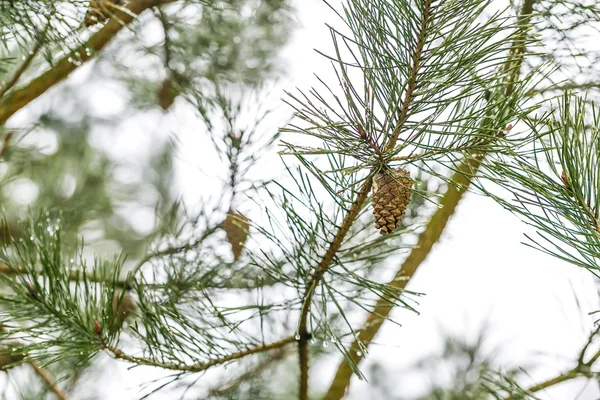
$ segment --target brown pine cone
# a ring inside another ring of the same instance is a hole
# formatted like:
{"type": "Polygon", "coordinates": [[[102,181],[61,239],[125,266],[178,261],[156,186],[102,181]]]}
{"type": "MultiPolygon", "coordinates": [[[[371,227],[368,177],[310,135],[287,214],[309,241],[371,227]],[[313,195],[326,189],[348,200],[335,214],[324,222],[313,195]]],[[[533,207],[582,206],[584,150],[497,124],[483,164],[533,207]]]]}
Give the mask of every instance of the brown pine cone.
{"type": "Polygon", "coordinates": [[[114,316],[113,324],[110,331],[114,332],[122,328],[125,321],[136,312],[137,306],[135,301],[133,297],[126,293],[121,298],[121,294],[115,294],[113,298],[112,305],[114,316]]]}
{"type": "Polygon", "coordinates": [[[400,224],[410,200],[412,192],[411,188],[414,183],[410,178],[410,173],[402,168],[394,170],[389,168],[377,174],[374,178],[372,203],[375,220],[375,227],[380,230],[381,234],[388,234],[394,231],[400,224]]]}
{"type": "Polygon", "coordinates": [[[122,0],[91,0],[88,9],[84,18],[84,25],[87,27],[106,21],[112,13],[109,8],[111,4],[118,5],[122,3],[122,0]]]}
{"type": "Polygon", "coordinates": [[[162,83],[157,93],[157,100],[160,107],[165,111],[167,111],[171,107],[179,93],[178,92],[174,85],[173,79],[167,77],[162,83]]]}
{"type": "Polygon", "coordinates": [[[249,232],[249,220],[243,215],[233,211],[230,211],[227,215],[227,217],[221,226],[223,230],[225,230],[228,242],[231,244],[235,262],[239,259],[244,248],[249,232]]]}

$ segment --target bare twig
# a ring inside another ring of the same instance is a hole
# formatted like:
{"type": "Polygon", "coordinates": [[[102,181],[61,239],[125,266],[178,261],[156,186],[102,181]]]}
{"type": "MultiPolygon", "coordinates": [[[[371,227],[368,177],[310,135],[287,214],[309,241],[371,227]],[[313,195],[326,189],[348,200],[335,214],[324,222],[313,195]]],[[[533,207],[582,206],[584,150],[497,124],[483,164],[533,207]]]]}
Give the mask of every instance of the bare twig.
{"type": "Polygon", "coordinates": [[[58,387],[55,379],[49,371],[41,367],[38,363],[34,361],[31,365],[34,371],[44,382],[52,393],[60,400],[68,400],[67,395],[58,387]]]}

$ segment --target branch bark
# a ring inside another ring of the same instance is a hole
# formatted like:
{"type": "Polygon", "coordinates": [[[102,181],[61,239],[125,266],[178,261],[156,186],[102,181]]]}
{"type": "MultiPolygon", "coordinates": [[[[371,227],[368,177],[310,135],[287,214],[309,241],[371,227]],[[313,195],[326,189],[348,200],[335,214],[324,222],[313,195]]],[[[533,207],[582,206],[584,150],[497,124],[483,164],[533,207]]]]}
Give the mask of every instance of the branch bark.
{"type": "MultiPolygon", "coordinates": [[[[592,356],[588,362],[579,362],[577,366],[574,368],[533,386],[525,390],[529,393],[535,393],[544,390],[561,383],[580,377],[594,378],[598,377],[598,373],[592,371],[591,367],[600,356],[600,349],[592,356]]],[[[516,397],[511,395],[504,400],[516,400],[521,397],[516,397]]],[[[595,334],[590,337],[591,339],[595,334]]]]}
{"type": "Polygon", "coordinates": [[[108,343],[104,337],[100,323],[96,321],[96,330],[101,344],[105,350],[112,354],[114,358],[121,359],[139,365],[153,366],[165,369],[188,372],[192,373],[204,371],[214,366],[224,364],[254,354],[281,348],[288,344],[296,341],[295,337],[290,337],[265,345],[261,345],[234,353],[202,363],[188,365],[184,364],[167,363],[142,357],[138,357],[129,355],[108,343]]]}
{"type": "MultiPolygon", "coordinates": [[[[388,285],[395,288],[404,289],[416,273],[419,267],[427,257],[434,245],[441,237],[443,232],[461,199],[471,183],[471,177],[476,175],[485,155],[481,154],[473,157],[465,157],[452,177],[452,181],[458,184],[458,188],[451,185],[439,204],[443,206],[435,212],[425,229],[419,237],[418,242],[388,285]]],[[[392,309],[393,302],[385,298],[380,298],[366,320],[356,340],[350,345],[348,353],[353,363],[358,364],[366,354],[364,350],[368,347],[389,315],[392,309]]],[[[518,25],[521,33],[515,40],[505,66],[505,71],[511,72],[504,95],[508,98],[512,93],[520,72],[529,24],[535,0],[524,0],[519,17],[518,25]]],[[[334,378],[323,400],[339,400],[343,398],[350,383],[353,372],[348,362],[344,359],[340,363],[334,378]]]]}
{"type": "Polygon", "coordinates": [[[122,29],[133,21],[135,17],[151,7],[173,1],[150,0],[133,0],[126,6],[127,12],[116,9],[113,18],[109,20],[103,28],[91,37],[88,41],[73,52],[79,52],[81,63],[73,64],[71,55],[67,55],[60,60],[49,70],[31,81],[26,86],[11,93],[0,102],[0,125],[5,124],[10,117],[58,83],[65,79],[82,64],[92,59],[94,54],[102,50],[116,35],[122,29]]]}

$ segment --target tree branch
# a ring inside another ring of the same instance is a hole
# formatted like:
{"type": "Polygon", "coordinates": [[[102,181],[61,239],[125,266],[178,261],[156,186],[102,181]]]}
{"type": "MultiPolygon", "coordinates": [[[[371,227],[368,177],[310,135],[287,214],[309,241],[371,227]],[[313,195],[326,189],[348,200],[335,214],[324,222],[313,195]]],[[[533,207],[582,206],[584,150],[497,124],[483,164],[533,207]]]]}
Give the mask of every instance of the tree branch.
{"type": "MultiPolygon", "coordinates": [[[[558,375],[545,381],[530,387],[525,390],[529,393],[535,393],[549,388],[560,383],[580,377],[584,377],[593,378],[598,376],[598,372],[593,372],[591,368],[600,356],[600,349],[586,362],[579,361],[576,367],[564,373],[558,375]]],[[[588,342],[582,351],[582,357],[594,337],[598,332],[598,328],[590,337],[588,342]]],[[[517,400],[517,398],[511,395],[504,400],[517,400]]]]}
{"type": "MultiPolygon", "coordinates": [[[[458,184],[458,188],[450,184],[440,203],[441,207],[434,213],[425,230],[421,234],[416,245],[388,285],[398,289],[405,289],[408,284],[441,236],[463,195],[471,184],[471,177],[476,175],[485,155],[481,154],[473,157],[465,157],[450,180],[458,184]]],[[[390,299],[380,298],[371,312],[359,333],[358,337],[349,348],[348,354],[354,364],[358,364],[366,354],[364,350],[368,347],[391,312],[394,303],[390,299]]],[[[514,89],[514,81],[518,78],[525,47],[525,39],[535,0],[524,0],[519,18],[519,28],[522,34],[513,41],[512,49],[505,65],[505,71],[512,70],[504,96],[509,97],[514,89]]],[[[349,363],[344,358],[340,363],[334,378],[323,400],[339,400],[343,398],[350,383],[353,372],[349,363]]]]}
{"type": "Polygon", "coordinates": [[[129,355],[108,343],[104,337],[100,324],[97,320],[95,328],[102,346],[117,359],[121,359],[139,365],[152,366],[170,370],[182,371],[191,373],[204,371],[214,366],[224,364],[250,355],[280,348],[288,344],[297,341],[293,336],[267,345],[260,345],[234,353],[202,363],[188,365],[182,364],[167,363],[142,357],[138,357],[129,355]]]}
{"type": "MultiPolygon", "coordinates": [[[[340,248],[346,235],[352,226],[369,195],[372,187],[372,179],[366,179],[360,189],[357,197],[350,208],[324,256],[321,260],[307,285],[302,301],[302,306],[299,321],[298,334],[300,338],[298,342],[300,373],[300,383],[299,400],[308,400],[308,372],[309,364],[308,341],[310,335],[307,328],[308,317],[314,292],[340,248]]],[[[399,118],[397,124],[385,149],[386,152],[393,151],[407,117],[412,101],[426,36],[427,29],[430,19],[431,0],[423,0],[424,7],[418,39],[413,54],[411,72],[407,82],[407,88],[399,109],[399,118]]]]}
{"type": "Polygon", "coordinates": [[[91,37],[88,41],[73,52],[79,52],[81,63],[73,64],[71,55],[67,55],[57,62],[51,69],[32,80],[29,84],[22,88],[13,92],[0,103],[0,125],[4,124],[12,115],[47,91],[47,90],[68,77],[70,73],[86,62],[93,58],[93,54],[101,51],[116,35],[121,29],[133,21],[135,17],[147,9],[157,5],[173,1],[149,0],[132,0],[126,7],[127,12],[120,10],[115,10],[114,17],[109,20],[103,28],[91,37]]]}
{"type": "Polygon", "coordinates": [[[562,84],[557,84],[553,85],[543,88],[534,90],[530,92],[530,95],[539,94],[543,94],[549,92],[562,91],[573,91],[577,90],[586,91],[592,89],[600,89],[600,82],[590,81],[592,82],[578,83],[573,82],[569,82],[562,84]]]}
{"type": "MultiPolygon", "coordinates": [[[[467,175],[476,173],[483,157],[463,160],[456,173],[452,176],[452,181],[458,185],[458,189],[453,185],[449,185],[447,191],[440,202],[441,208],[437,209],[425,229],[421,234],[416,245],[388,285],[393,288],[404,289],[419,267],[429,254],[433,246],[440,238],[450,218],[454,213],[457,205],[469,186],[470,180],[467,175]]],[[[349,348],[349,356],[354,364],[358,364],[366,354],[363,348],[367,348],[391,312],[393,301],[386,298],[380,298],[370,313],[357,338],[349,348]]],[[[332,383],[323,400],[337,400],[342,399],[353,374],[350,364],[344,359],[340,363],[332,383]]]]}
{"type": "Polygon", "coordinates": [[[14,132],[12,131],[8,131],[10,132],[7,132],[3,139],[2,144],[0,148],[0,159],[2,159],[7,151],[11,141],[14,136],[14,132]]]}

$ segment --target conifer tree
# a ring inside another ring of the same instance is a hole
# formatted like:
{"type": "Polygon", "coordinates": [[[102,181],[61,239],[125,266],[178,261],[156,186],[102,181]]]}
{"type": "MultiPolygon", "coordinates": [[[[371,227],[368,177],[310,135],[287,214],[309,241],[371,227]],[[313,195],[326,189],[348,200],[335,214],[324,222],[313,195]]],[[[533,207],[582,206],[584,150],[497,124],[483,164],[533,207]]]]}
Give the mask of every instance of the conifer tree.
{"type": "MultiPolygon", "coordinates": [[[[506,9],[489,0],[348,0],[331,6],[331,16],[342,28],[330,27],[333,52],[322,55],[331,61],[336,81],[315,77],[315,87],[289,89],[276,103],[269,96],[275,77],[284,72],[277,55],[292,31],[294,8],[288,0],[34,0],[0,2],[0,151],[3,218],[0,255],[0,366],[13,385],[5,390],[5,398],[101,399],[114,366],[138,367],[148,372],[133,397],[236,399],[342,399],[350,392],[351,377],[366,378],[360,366],[382,324],[400,323],[389,316],[394,306],[417,312],[419,294],[406,287],[441,235],[467,189],[492,198],[536,229],[540,235],[528,238],[530,246],[596,274],[600,263],[600,116],[592,100],[598,94],[594,53],[581,48],[580,37],[599,27],[600,5],[560,0],[507,2],[506,9]],[[156,133],[148,118],[171,132],[185,128],[191,114],[193,128],[211,147],[196,150],[208,173],[197,185],[203,191],[200,205],[184,201],[177,185],[178,135],[156,133]],[[313,388],[315,363],[336,350],[339,362],[325,392],[313,388]],[[283,173],[267,176],[260,159],[279,154],[268,168],[283,173]],[[126,133],[136,134],[134,151],[121,151],[126,133]],[[390,278],[390,261],[403,259],[390,278]],[[289,120],[273,109],[284,104],[289,120]]],[[[524,385],[519,369],[503,369],[487,358],[476,358],[481,346],[448,338],[445,355],[468,354],[473,361],[465,367],[457,364],[453,388],[435,387],[427,398],[534,399],[537,393],[574,378],[597,379],[600,368],[594,342],[600,329],[591,329],[588,344],[573,358],[573,368],[533,386],[524,385]]]]}

